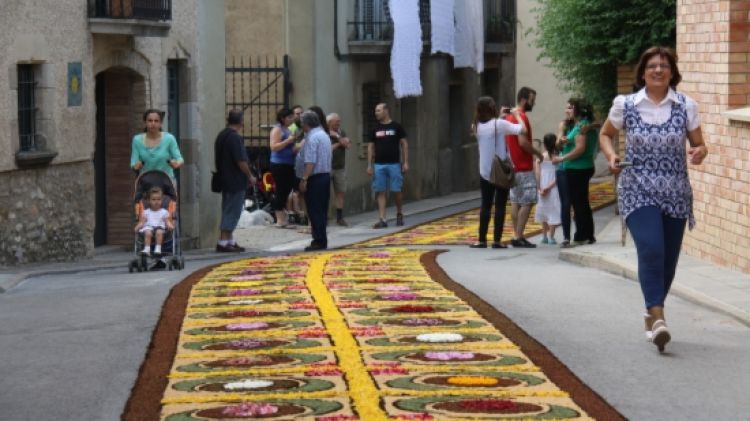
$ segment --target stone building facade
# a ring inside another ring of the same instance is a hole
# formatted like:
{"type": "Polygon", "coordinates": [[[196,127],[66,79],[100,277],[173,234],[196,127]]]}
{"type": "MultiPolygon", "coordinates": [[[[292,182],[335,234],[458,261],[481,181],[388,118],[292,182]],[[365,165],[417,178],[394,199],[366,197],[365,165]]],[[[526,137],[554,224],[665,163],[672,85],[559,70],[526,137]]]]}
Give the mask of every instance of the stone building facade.
{"type": "Polygon", "coordinates": [[[0,95],[0,150],[6,152],[0,155],[0,265],[46,261],[72,260],[91,256],[96,245],[129,246],[132,242],[132,200],[134,175],[129,167],[131,136],[143,130],[142,112],[149,107],[167,111],[163,129],[176,134],[186,163],[179,176],[182,233],[197,245],[213,243],[217,234],[218,208],[208,188],[208,169],[212,167],[213,138],[224,124],[224,79],[224,1],[191,0],[147,2],[139,0],[50,0],[39,2],[10,1],[0,4],[0,95]]]}
{"type": "Polygon", "coordinates": [[[677,50],[683,81],[678,88],[698,101],[704,138],[709,148],[709,155],[702,165],[689,168],[695,197],[696,228],[685,238],[685,248],[688,253],[714,263],[745,272],[750,274],[750,148],[750,55],[750,0],[682,0],[677,5],[677,50]]]}
{"type": "MultiPolygon", "coordinates": [[[[366,136],[374,121],[374,107],[379,102],[388,102],[393,119],[404,125],[409,143],[410,170],[405,179],[405,197],[410,200],[478,188],[477,145],[469,132],[476,100],[481,95],[491,95],[504,104],[514,103],[516,84],[515,38],[513,29],[504,32],[491,23],[506,17],[507,23],[514,23],[508,15],[515,16],[515,1],[485,0],[485,47],[485,70],[481,75],[470,69],[454,69],[451,57],[443,54],[431,55],[427,35],[421,61],[422,96],[400,99],[394,98],[390,68],[390,52],[392,33],[387,10],[387,0],[323,0],[314,2],[301,0],[227,0],[227,57],[246,56],[287,56],[289,60],[290,104],[319,105],[326,113],[335,112],[341,115],[343,126],[353,143],[346,156],[348,185],[345,212],[358,212],[375,207],[366,170],[366,136]]],[[[429,0],[420,0],[423,34],[429,34],[429,0]]],[[[274,121],[258,121],[252,117],[245,117],[254,126],[270,124],[274,121]]]]}

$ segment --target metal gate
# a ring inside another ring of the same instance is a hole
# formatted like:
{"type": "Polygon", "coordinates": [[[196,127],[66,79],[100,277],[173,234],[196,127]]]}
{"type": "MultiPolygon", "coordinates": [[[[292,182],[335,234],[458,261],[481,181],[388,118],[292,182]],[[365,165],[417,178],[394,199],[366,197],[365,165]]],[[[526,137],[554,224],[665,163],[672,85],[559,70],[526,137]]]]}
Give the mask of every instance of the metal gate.
{"type": "Polygon", "coordinates": [[[244,126],[242,134],[251,159],[263,170],[268,167],[270,154],[269,141],[269,135],[270,129],[275,122],[276,113],[280,107],[289,107],[290,80],[289,75],[289,57],[285,54],[281,60],[276,57],[241,58],[232,57],[231,61],[227,60],[225,78],[227,110],[234,108],[244,110],[244,126]]]}

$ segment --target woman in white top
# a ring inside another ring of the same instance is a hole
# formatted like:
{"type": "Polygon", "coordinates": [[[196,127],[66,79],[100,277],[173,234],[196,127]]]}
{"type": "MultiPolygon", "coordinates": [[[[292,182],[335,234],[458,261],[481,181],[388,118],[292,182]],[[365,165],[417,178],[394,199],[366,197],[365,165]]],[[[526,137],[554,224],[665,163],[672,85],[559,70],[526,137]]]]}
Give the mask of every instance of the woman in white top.
{"type": "Polygon", "coordinates": [[[641,89],[633,94],[615,98],[607,120],[602,127],[599,139],[602,151],[608,159],[611,173],[620,174],[617,186],[620,212],[632,235],[638,255],[638,276],[644,298],[646,310],[644,317],[647,337],[662,351],[671,338],[665,321],[664,303],[675,275],[683,237],[685,225],[694,226],[692,203],[693,197],[688,175],[688,166],[701,164],[708,152],[703,140],[696,103],[693,99],[675,90],[681,78],[677,65],[677,57],[669,48],[653,47],[643,53],[636,69],[636,86],[641,89]],[[617,151],[613,149],[612,140],[621,129],[625,132],[625,159],[629,164],[623,168],[617,151]]]}
{"type": "MultiPolygon", "coordinates": [[[[469,246],[473,248],[487,248],[487,234],[490,218],[490,214],[494,198],[495,210],[494,215],[495,221],[492,248],[507,248],[501,242],[505,216],[505,211],[509,190],[495,186],[489,182],[492,164],[495,154],[502,159],[509,158],[505,141],[505,136],[523,134],[527,133],[527,128],[522,124],[513,124],[499,117],[495,102],[491,97],[485,96],[478,99],[474,120],[473,130],[477,140],[479,151],[479,164],[481,199],[480,217],[478,242],[469,246]]],[[[524,121],[518,116],[518,111],[514,109],[513,113],[518,121],[524,121]]]]}

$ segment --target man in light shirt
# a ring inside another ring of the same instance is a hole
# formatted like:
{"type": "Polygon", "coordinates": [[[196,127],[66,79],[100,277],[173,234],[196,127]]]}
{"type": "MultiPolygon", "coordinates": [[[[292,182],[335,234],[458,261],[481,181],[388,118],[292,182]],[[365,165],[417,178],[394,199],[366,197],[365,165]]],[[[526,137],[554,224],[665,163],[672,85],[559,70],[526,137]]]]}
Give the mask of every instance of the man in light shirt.
{"type": "Polygon", "coordinates": [[[300,192],[305,194],[305,201],[307,205],[312,234],[312,242],[304,251],[326,250],[327,246],[327,235],[326,231],[327,219],[327,214],[330,198],[330,177],[332,156],[330,136],[322,129],[317,113],[310,111],[305,111],[301,116],[301,127],[305,134],[305,142],[300,152],[304,167],[299,186],[300,192]]]}

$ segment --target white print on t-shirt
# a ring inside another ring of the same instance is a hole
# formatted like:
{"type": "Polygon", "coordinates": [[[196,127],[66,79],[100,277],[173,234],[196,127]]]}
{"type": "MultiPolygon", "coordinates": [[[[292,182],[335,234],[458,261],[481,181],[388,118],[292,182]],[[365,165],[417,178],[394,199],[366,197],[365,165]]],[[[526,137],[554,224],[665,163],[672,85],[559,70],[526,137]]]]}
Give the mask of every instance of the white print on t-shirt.
{"type": "Polygon", "coordinates": [[[376,131],[376,137],[381,138],[379,137],[394,136],[396,135],[396,130],[392,129],[388,129],[390,130],[386,130],[376,131]]]}

